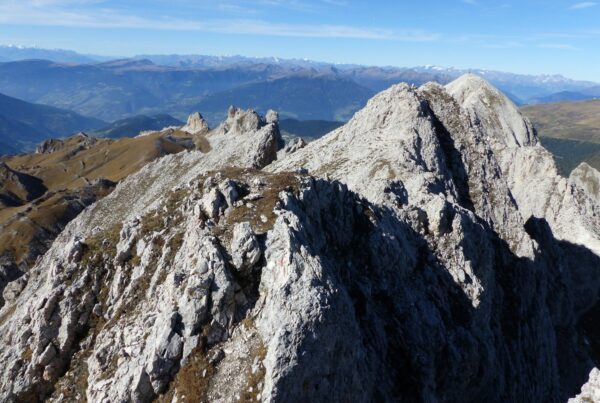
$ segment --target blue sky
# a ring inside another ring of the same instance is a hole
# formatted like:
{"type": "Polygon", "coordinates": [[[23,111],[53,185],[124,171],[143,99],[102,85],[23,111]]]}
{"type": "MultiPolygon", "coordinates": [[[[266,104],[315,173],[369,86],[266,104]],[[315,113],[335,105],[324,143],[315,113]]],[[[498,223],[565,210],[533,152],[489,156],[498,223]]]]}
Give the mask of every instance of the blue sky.
{"type": "Polygon", "coordinates": [[[559,73],[573,78],[600,81],[600,1],[542,1],[532,0],[510,1],[465,0],[395,1],[305,0],[227,0],[223,1],[183,0],[0,0],[0,43],[71,49],[85,53],[121,56],[149,53],[162,53],[263,56],[312,59],[332,62],[398,66],[435,65],[469,68],[484,68],[523,73],[559,73]]]}

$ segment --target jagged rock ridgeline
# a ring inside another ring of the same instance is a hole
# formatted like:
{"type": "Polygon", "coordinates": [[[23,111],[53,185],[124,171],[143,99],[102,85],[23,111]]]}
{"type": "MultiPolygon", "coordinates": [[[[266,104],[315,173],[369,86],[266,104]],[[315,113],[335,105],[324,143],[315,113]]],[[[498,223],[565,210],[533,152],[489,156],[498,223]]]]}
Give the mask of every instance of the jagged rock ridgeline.
{"type": "Polygon", "coordinates": [[[76,145],[77,151],[85,149],[96,143],[98,139],[89,136],[85,133],[81,132],[65,140],[55,139],[49,139],[44,141],[36,147],[36,153],[43,154],[47,154],[63,150],[67,148],[70,148],[76,145]]]}
{"type": "Polygon", "coordinates": [[[193,151],[161,157],[119,183],[113,192],[72,220],[30,272],[5,288],[7,303],[0,312],[0,357],[7,365],[0,378],[0,395],[4,400],[99,401],[360,401],[564,401],[573,396],[594,396],[600,347],[600,333],[597,329],[600,258],[595,249],[598,241],[598,172],[584,166],[569,179],[559,179],[551,157],[539,144],[532,126],[503,95],[478,77],[466,76],[446,87],[431,83],[418,88],[400,84],[379,94],[347,124],[319,140],[282,149],[275,113],[263,118],[253,112],[230,109],[226,122],[203,135],[210,146],[210,152],[193,151]]]}
{"type": "MultiPolygon", "coordinates": [[[[68,222],[77,216],[84,208],[108,194],[119,180],[138,170],[150,161],[165,155],[195,148],[193,136],[169,128],[140,138],[115,140],[94,138],[82,133],[63,139],[48,139],[38,146],[36,153],[4,157],[0,163],[0,268],[3,279],[15,278],[28,270],[49,247],[68,222]]],[[[0,280],[0,294],[6,282],[0,280]]]]}
{"type": "MultiPolygon", "coordinates": [[[[64,139],[51,139],[42,143],[35,154],[28,154],[5,158],[0,169],[0,197],[4,205],[0,205],[0,268],[4,278],[15,278],[27,271],[37,258],[47,250],[58,233],[86,207],[107,194],[113,189],[116,182],[135,172],[151,161],[166,155],[193,149],[206,153],[211,151],[210,141],[205,137],[209,133],[204,131],[193,134],[174,128],[166,128],[159,131],[149,132],[135,138],[124,138],[119,140],[97,139],[83,133],[64,139]],[[23,172],[13,170],[7,164],[17,167],[23,172]]],[[[267,124],[251,112],[247,112],[257,126],[267,124]]],[[[193,114],[188,121],[195,122],[199,115],[193,114]]],[[[244,120],[245,113],[240,111],[238,118],[244,120]]],[[[0,282],[0,293],[6,283],[0,282]]]]}

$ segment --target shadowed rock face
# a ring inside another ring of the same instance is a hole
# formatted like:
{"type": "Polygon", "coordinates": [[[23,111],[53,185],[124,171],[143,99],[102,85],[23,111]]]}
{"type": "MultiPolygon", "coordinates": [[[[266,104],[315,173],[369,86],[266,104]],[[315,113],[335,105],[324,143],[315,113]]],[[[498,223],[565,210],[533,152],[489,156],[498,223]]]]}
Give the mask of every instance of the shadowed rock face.
{"type": "Polygon", "coordinates": [[[21,205],[42,195],[47,190],[42,181],[36,177],[13,170],[3,162],[0,162],[0,208],[13,207],[21,205]]]}
{"type": "Polygon", "coordinates": [[[7,304],[0,312],[0,359],[8,365],[0,377],[0,395],[4,400],[129,401],[309,401],[538,401],[561,402],[578,394],[592,372],[581,399],[595,394],[600,333],[597,328],[600,258],[595,249],[600,236],[597,226],[600,201],[589,182],[598,175],[586,167],[569,181],[556,177],[553,160],[538,143],[535,132],[504,96],[480,79],[469,75],[446,87],[430,83],[419,88],[399,84],[377,95],[346,125],[312,143],[277,153],[280,139],[276,116],[231,109],[224,124],[206,134],[211,152],[186,152],[157,159],[121,182],[111,194],[89,207],[66,227],[26,277],[7,285],[7,304]]]}

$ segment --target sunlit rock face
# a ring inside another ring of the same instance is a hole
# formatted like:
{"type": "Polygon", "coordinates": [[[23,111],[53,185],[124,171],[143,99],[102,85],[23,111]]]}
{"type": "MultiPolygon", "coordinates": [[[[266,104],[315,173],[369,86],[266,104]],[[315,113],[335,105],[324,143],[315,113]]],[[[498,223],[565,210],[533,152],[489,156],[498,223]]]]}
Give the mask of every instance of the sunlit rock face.
{"type": "Polygon", "coordinates": [[[595,397],[600,334],[596,328],[600,281],[598,172],[583,165],[568,180],[559,178],[550,155],[539,144],[533,127],[501,93],[476,76],[465,76],[445,87],[433,83],[416,88],[401,83],[377,95],[344,126],[314,142],[282,150],[277,118],[231,108],[224,124],[203,134],[209,148],[162,157],[121,182],[111,194],[88,208],[67,226],[26,278],[8,284],[9,301],[0,312],[0,357],[7,365],[0,378],[0,395],[5,401],[48,399],[59,401],[257,401],[274,402],[305,401],[557,401],[595,397]]]}

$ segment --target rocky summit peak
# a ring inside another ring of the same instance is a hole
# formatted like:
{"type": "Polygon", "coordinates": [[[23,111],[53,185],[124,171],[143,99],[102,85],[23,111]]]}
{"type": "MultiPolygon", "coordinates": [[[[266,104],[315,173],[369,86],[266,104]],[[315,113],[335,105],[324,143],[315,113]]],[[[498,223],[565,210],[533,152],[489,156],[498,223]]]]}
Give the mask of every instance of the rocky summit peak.
{"type": "Polygon", "coordinates": [[[279,113],[273,110],[268,110],[265,116],[266,123],[278,123],[279,121],[279,113]]]}
{"type": "Polygon", "coordinates": [[[227,118],[219,127],[219,131],[223,133],[238,134],[242,135],[246,133],[258,130],[268,124],[271,125],[277,123],[273,119],[273,114],[268,115],[270,118],[268,122],[255,111],[251,109],[245,110],[231,106],[228,111],[227,118]]]}
{"type": "Polygon", "coordinates": [[[497,141],[508,147],[533,146],[538,142],[536,133],[530,121],[525,118],[510,99],[484,79],[474,74],[466,74],[446,86],[447,90],[457,101],[464,108],[473,116],[474,120],[478,120],[493,141],[497,141]]]}
{"type": "Polygon", "coordinates": [[[157,159],[122,181],[109,195],[88,207],[67,225],[48,250],[26,274],[5,284],[0,319],[0,359],[6,366],[0,374],[0,400],[7,401],[192,401],[333,402],[410,401],[564,401],[573,396],[594,396],[598,384],[600,299],[600,201],[594,186],[600,173],[584,165],[568,179],[558,177],[552,156],[537,142],[531,125],[502,94],[479,77],[466,76],[449,85],[394,86],[377,95],[345,125],[309,144],[299,142],[279,151],[280,135],[274,113],[263,118],[254,111],[230,108],[223,124],[206,134],[204,151],[189,151],[157,159]]]}
{"type": "Polygon", "coordinates": [[[195,112],[190,114],[187,120],[187,123],[180,129],[191,134],[206,134],[209,130],[209,125],[203,117],[199,112],[195,112]]]}

